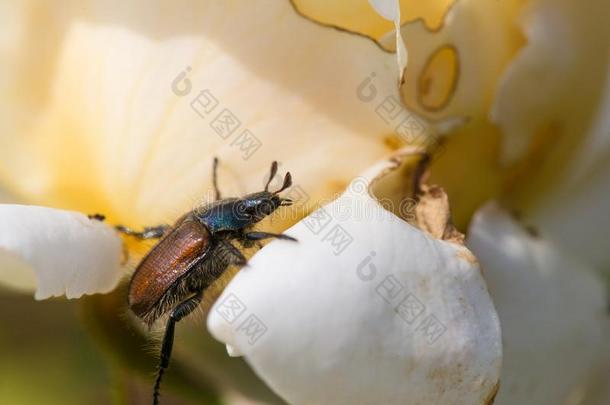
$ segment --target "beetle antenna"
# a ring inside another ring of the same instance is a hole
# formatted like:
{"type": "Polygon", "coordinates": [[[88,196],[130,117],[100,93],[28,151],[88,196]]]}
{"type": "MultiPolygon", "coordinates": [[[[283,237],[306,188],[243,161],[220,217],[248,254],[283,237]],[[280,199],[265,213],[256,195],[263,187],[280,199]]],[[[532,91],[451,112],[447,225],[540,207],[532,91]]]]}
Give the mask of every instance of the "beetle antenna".
{"type": "Polygon", "coordinates": [[[212,172],[213,172],[212,176],[213,186],[215,193],[215,197],[216,201],[221,199],[221,195],[220,191],[218,187],[217,177],[218,167],[219,161],[217,157],[214,157],[213,162],[213,168],[212,172]]]}
{"type": "Polygon", "coordinates": [[[281,188],[273,193],[273,194],[277,194],[288,188],[292,185],[292,177],[290,173],[291,172],[287,172],[285,176],[283,184],[281,188]]]}
{"type": "Polygon", "coordinates": [[[273,161],[271,165],[270,176],[265,186],[264,191],[268,191],[268,188],[271,182],[276,175],[277,174],[278,166],[277,161],[273,161]]]}

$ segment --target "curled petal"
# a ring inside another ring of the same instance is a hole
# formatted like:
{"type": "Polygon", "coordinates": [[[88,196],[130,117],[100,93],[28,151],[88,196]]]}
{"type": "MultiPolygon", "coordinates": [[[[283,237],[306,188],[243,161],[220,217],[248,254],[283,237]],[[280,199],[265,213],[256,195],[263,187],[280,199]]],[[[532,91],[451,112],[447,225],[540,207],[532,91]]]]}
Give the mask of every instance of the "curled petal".
{"type": "MultiPolygon", "coordinates": [[[[208,328],[215,337],[230,346],[230,353],[242,353],[254,369],[277,393],[290,403],[460,403],[483,404],[492,398],[498,385],[501,356],[500,330],[495,311],[476,260],[464,246],[436,238],[410,224],[387,209],[405,189],[413,170],[395,160],[382,163],[353,181],[347,191],[335,201],[321,208],[285,232],[299,240],[295,242],[279,240],[271,243],[254,256],[246,267],[230,282],[208,316],[208,328]],[[385,198],[383,205],[369,193],[374,189],[377,198],[385,198]]],[[[397,213],[412,214],[412,210],[403,211],[394,204],[397,213]]]]}
{"type": "Polygon", "coordinates": [[[79,213],[34,206],[2,204],[0,208],[0,283],[21,289],[34,290],[36,299],[44,299],[54,296],[65,295],[69,298],[78,298],[84,294],[105,293],[114,288],[122,274],[120,265],[122,253],[121,240],[112,229],[101,222],[79,213]]]}

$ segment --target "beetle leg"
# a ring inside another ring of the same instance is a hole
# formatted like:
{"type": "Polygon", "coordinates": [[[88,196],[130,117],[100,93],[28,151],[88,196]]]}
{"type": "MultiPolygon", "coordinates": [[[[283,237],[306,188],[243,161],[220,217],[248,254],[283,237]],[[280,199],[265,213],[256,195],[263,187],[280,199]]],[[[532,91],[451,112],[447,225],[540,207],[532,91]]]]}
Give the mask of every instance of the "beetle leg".
{"type": "Polygon", "coordinates": [[[127,235],[133,236],[139,239],[145,240],[148,239],[158,239],[162,237],[169,228],[169,225],[162,225],[147,227],[144,228],[143,231],[139,232],[122,225],[118,225],[114,227],[118,231],[127,235]]]}
{"type": "Polygon", "coordinates": [[[297,241],[297,239],[285,234],[279,234],[263,232],[250,232],[244,234],[244,238],[249,241],[256,241],[271,238],[275,238],[284,240],[297,241]]]}
{"type": "Polygon", "coordinates": [[[160,358],[160,363],[154,387],[153,396],[153,405],[159,404],[160,386],[164,371],[168,368],[173,346],[175,328],[175,324],[196,309],[202,300],[203,291],[198,291],[195,295],[180,303],[171,313],[167,323],[161,347],[160,358]]]}
{"type": "Polygon", "coordinates": [[[218,189],[217,178],[218,164],[219,162],[217,157],[214,157],[213,164],[213,175],[212,177],[213,185],[215,193],[215,200],[220,200],[221,198],[221,194],[219,188],[218,189]]]}
{"type": "Polygon", "coordinates": [[[262,248],[262,244],[258,241],[250,240],[245,238],[243,231],[242,233],[240,233],[237,239],[237,242],[244,248],[251,248],[256,245],[259,249],[262,248]]]}
{"type": "Polygon", "coordinates": [[[220,242],[227,250],[230,254],[237,258],[237,262],[235,262],[235,264],[240,265],[244,265],[248,262],[247,261],[246,257],[242,254],[240,250],[235,247],[234,245],[227,241],[221,238],[220,242]]]}

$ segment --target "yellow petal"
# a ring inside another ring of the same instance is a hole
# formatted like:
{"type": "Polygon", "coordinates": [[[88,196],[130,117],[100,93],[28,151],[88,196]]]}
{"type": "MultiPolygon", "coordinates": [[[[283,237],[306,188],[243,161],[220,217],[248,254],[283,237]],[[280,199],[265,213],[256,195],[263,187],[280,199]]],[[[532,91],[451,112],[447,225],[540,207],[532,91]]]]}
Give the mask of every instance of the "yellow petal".
{"type": "MultiPolygon", "coordinates": [[[[22,123],[1,129],[0,179],[13,190],[37,203],[108,214],[110,220],[139,224],[171,220],[202,201],[211,187],[211,159],[216,155],[221,159],[220,182],[225,196],[262,189],[271,160],[282,161],[280,172],[291,170],[296,184],[313,199],[334,194],[357,172],[390,150],[384,141],[389,130],[376,111],[376,102],[389,95],[397,97],[395,56],[365,38],[318,25],[299,16],[288,2],[262,1],[189,2],[171,7],[147,3],[146,12],[135,5],[116,7],[102,3],[92,3],[86,13],[67,10],[58,41],[58,52],[38,68],[54,74],[43,86],[50,94],[35,115],[26,114],[22,123]],[[375,101],[358,96],[364,82],[374,76],[375,101]],[[219,134],[212,128],[229,115],[241,125],[219,134]],[[242,142],[247,138],[257,141],[258,149],[245,151],[242,142]],[[213,100],[213,111],[204,113],[205,100],[213,100]]],[[[27,50],[37,49],[36,41],[48,34],[43,27],[51,23],[42,17],[38,26],[29,29],[20,45],[27,50]]],[[[31,73],[23,71],[17,80],[26,81],[31,73]]],[[[11,94],[1,96],[12,104],[11,94]]]]}
{"type": "MultiPolygon", "coordinates": [[[[321,23],[336,26],[350,31],[357,32],[378,39],[393,29],[393,24],[379,16],[369,4],[367,0],[293,0],[295,7],[306,16],[321,23]]],[[[454,0],[416,1],[404,1],[400,1],[401,17],[403,22],[421,18],[431,28],[438,27],[448,7],[454,0]]]]}
{"type": "Polygon", "coordinates": [[[402,88],[403,98],[408,107],[428,118],[438,120],[453,116],[465,116],[471,118],[486,113],[492,101],[499,76],[522,42],[521,36],[513,21],[522,1],[491,2],[482,0],[473,1],[457,1],[450,10],[441,26],[436,30],[430,30],[420,21],[404,24],[401,30],[403,38],[411,55],[402,88]]]}

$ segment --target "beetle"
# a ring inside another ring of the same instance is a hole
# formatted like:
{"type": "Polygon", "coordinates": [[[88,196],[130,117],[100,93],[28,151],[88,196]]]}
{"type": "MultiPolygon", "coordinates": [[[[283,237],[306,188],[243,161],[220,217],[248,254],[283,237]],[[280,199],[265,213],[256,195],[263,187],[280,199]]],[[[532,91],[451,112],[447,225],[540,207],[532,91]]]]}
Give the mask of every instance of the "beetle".
{"type": "Polygon", "coordinates": [[[273,193],[267,189],[277,173],[278,165],[275,161],[271,164],[270,175],[263,191],[247,195],[241,198],[222,198],[217,183],[218,159],[214,157],[212,173],[215,201],[197,208],[181,216],[173,226],[163,225],[146,227],[140,232],[121,225],[114,227],[120,232],[141,239],[160,239],[138,264],[130,280],[128,292],[128,306],[133,313],[150,327],[161,317],[169,313],[160,350],[160,361],[153,391],[153,404],[159,404],[160,387],[162,376],[169,365],[174,339],[175,324],[195,310],[202,300],[205,290],[232,265],[244,266],[248,260],[231,241],[235,241],[245,248],[251,247],[262,239],[274,238],[297,241],[288,235],[253,231],[253,226],[280,207],[293,204],[290,199],[280,197],[279,193],[292,186],[291,173],[286,173],[282,186],[273,193]]]}

